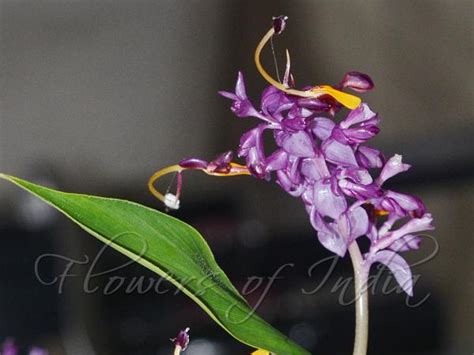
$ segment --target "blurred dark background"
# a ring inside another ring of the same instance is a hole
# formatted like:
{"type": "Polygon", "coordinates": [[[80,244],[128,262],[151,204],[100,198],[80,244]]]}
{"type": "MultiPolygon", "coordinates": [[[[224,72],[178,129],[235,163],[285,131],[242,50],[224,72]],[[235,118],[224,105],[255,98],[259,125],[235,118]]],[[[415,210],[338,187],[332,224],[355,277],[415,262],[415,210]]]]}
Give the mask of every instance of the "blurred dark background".
{"type": "MultiPolygon", "coordinates": [[[[1,111],[0,132],[0,170],[65,190],[124,198],[161,208],[146,190],[146,180],[157,169],[193,155],[209,159],[223,151],[236,148],[241,134],[256,123],[253,119],[239,120],[229,110],[229,101],[216,95],[218,90],[233,88],[238,69],[245,71],[249,94],[256,103],[265,84],[255,70],[252,59],[254,47],[269,27],[272,15],[287,14],[290,18],[288,30],[274,43],[281,64],[285,47],[291,49],[294,76],[300,85],[338,82],[348,70],[370,73],[377,89],[363,97],[382,117],[382,131],[373,143],[388,154],[400,153],[414,168],[391,183],[394,189],[419,194],[435,217],[438,251],[432,259],[412,268],[418,279],[412,305],[431,295],[417,307],[408,307],[403,293],[386,295],[379,288],[371,300],[370,354],[472,354],[474,322],[473,221],[474,204],[473,49],[473,1],[229,1],[72,1],[2,0],[0,4],[1,111]]],[[[0,271],[0,337],[14,336],[21,345],[38,344],[47,347],[51,354],[172,354],[169,339],[182,327],[191,326],[192,342],[187,355],[246,354],[250,349],[237,343],[190,300],[165,282],[160,290],[145,293],[120,291],[107,296],[103,289],[111,277],[157,277],[136,264],[95,277],[90,284],[100,288],[95,292],[84,292],[83,283],[92,261],[103,246],[45,205],[6,183],[1,183],[0,228],[2,240],[0,271]],[[75,267],[60,289],[58,280],[68,260],[45,256],[38,264],[42,283],[35,274],[35,260],[43,254],[58,254],[84,263],[75,267]]],[[[291,262],[268,292],[258,310],[264,318],[316,354],[351,354],[353,331],[353,305],[340,305],[340,291],[330,292],[339,278],[351,277],[350,261],[341,259],[323,288],[308,296],[301,291],[314,289],[324,278],[331,265],[321,264],[310,277],[308,267],[331,255],[319,245],[301,203],[274,186],[252,178],[218,179],[191,173],[186,176],[181,211],[173,214],[197,227],[204,234],[224,270],[240,290],[253,275],[268,278],[281,266],[291,262]]],[[[125,263],[127,259],[110,250],[103,254],[92,272],[107,271],[125,263]]],[[[435,244],[428,239],[420,250],[407,257],[413,262],[423,260],[435,250],[435,244]]],[[[247,297],[252,305],[257,302],[264,286],[247,297]]],[[[273,61],[266,51],[267,66],[273,61]]]]}

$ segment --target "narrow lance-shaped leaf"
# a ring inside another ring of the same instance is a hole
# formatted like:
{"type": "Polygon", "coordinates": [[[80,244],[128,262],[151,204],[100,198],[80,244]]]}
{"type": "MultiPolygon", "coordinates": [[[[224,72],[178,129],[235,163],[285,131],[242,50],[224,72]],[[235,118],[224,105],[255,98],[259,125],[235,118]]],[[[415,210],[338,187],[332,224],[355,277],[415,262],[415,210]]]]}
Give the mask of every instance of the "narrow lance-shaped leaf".
{"type": "Polygon", "coordinates": [[[192,227],[168,215],[138,204],[123,200],[76,194],[66,193],[40,186],[15,177],[0,174],[0,178],[10,181],[43,200],[57,209],[85,230],[103,242],[149,269],[169,280],[199,305],[209,316],[234,337],[241,342],[258,349],[264,349],[277,354],[310,354],[256,315],[229,280],[223,271],[217,264],[211,251],[202,236],[192,227]]]}

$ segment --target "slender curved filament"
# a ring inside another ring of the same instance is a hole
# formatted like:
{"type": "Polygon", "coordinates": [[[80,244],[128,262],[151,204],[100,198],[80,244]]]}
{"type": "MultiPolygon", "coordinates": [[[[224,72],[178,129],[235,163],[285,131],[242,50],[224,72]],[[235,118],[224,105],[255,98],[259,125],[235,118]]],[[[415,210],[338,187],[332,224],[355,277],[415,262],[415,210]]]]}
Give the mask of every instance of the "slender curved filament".
{"type": "Polygon", "coordinates": [[[309,90],[305,91],[289,88],[284,85],[273,78],[271,76],[262,66],[260,58],[262,50],[275,33],[273,26],[264,36],[258,44],[254,54],[254,58],[257,69],[264,79],[268,81],[271,85],[288,94],[308,98],[316,98],[325,95],[329,95],[346,107],[350,109],[355,109],[360,105],[361,99],[353,95],[348,94],[333,88],[331,86],[325,85],[316,86],[309,90]]]}
{"type": "Polygon", "coordinates": [[[157,171],[149,178],[148,183],[148,188],[151,193],[158,199],[163,202],[168,206],[168,193],[164,194],[157,190],[155,186],[155,182],[162,177],[169,174],[174,173],[178,173],[177,184],[177,189],[175,195],[172,196],[178,201],[181,193],[182,181],[182,172],[186,170],[200,170],[207,174],[212,176],[225,177],[244,175],[251,175],[248,169],[246,166],[235,163],[230,163],[228,171],[214,171],[214,169],[208,167],[206,168],[187,168],[183,167],[178,164],[167,167],[157,171]]]}

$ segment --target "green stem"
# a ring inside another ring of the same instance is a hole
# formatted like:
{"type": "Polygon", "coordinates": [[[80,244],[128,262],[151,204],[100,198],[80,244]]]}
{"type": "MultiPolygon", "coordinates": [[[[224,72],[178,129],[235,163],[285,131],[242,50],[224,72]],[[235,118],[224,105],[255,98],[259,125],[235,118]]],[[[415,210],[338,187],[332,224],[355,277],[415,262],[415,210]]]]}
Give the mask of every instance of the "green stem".
{"type": "Polygon", "coordinates": [[[354,342],[353,355],[367,355],[368,331],[369,312],[368,307],[368,296],[367,287],[368,273],[364,265],[364,261],[358,245],[356,241],[353,241],[349,247],[349,253],[352,260],[354,271],[355,311],[356,315],[355,320],[355,338],[354,342]]]}

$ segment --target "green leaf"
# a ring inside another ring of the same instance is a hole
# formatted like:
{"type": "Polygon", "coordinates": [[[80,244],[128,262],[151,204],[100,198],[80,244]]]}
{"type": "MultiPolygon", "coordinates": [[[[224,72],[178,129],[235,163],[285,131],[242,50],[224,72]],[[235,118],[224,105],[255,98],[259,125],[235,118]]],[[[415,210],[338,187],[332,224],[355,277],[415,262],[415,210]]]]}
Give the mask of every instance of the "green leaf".
{"type": "Polygon", "coordinates": [[[161,276],[165,277],[194,301],[216,322],[239,341],[257,349],[264,349],[277,354],[310,354],[293,342],[254,313],[247,303],[232,284],[216,262],[210,248],[200,234],[192,227],[168,215],[138,204],[123,200],[76,194],[66,193],[40,186],[12,176],[0,174],[0,177],[15,184],[43,200],[60,211],[85,230],[103,242],[161,276]]]}

